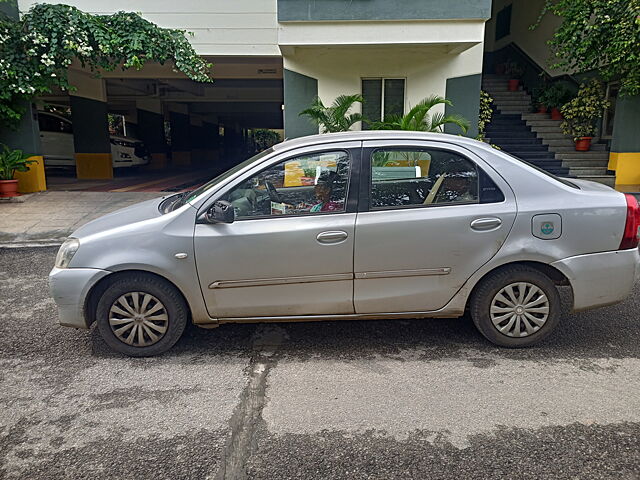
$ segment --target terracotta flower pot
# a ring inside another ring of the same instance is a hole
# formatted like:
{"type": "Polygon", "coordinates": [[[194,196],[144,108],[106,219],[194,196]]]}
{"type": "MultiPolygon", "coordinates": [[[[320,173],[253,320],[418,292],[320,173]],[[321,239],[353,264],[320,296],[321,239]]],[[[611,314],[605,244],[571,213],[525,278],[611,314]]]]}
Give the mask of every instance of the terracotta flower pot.
{"type": "Polygon", "coordinates": [[[508,90],[511,91],[517,91],[519,86],[520,80],[518,79],[509,79],[508,82],[508,90]]]}
{"type": "Polygon", "coordinates": [[[538,112],[536,113],[539,113],[543,114],[547,113],[547,107],[544,105],[539,105],[538,108],[538,112]]]}
{"type": "Polygon", "coordinates": [[[14,179],[15,180],[0,180],[0,197],[14,197],[20,195],[17,193],[18,187],[18,180],[14,179]]]}
{"type": "Polygon", "coordinates": [[[554,107],[551,110],[551,119],[554,120],[562,120],[563,118],[562,114],[558,108],[554,107]]]}
{"type": "Polygon", "coordinates": [[[575,150],[578,151],[589,151],[591,143],[592,137],[581,137],[575,140],[575,150]]]}

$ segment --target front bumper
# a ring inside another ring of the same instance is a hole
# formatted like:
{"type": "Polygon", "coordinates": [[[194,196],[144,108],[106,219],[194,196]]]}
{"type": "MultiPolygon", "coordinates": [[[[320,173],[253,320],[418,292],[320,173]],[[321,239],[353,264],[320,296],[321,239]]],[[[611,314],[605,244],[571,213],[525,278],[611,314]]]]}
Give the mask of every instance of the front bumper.
{"type": "Polygon", "coordinates": [[[67,268],[63,269],[53,268],[49,275],[49,286],[50,292],[58,307],[59,319],[59,325],[76,328],[88,329],[89,325],[84,311],[85,301],[90,289],[102,278],[112,273],[104,270],[87,268],[67,268]]]}
{"type": "Polygon", "coordinates": [[[573,290],[574,304],[573,308],[577,311],[614,304],[626,299],[631,292],[634,284],[640,277],[640,253],[637,248],[633,249],[575,256],[551,263],[569,279],[573,290]]]}

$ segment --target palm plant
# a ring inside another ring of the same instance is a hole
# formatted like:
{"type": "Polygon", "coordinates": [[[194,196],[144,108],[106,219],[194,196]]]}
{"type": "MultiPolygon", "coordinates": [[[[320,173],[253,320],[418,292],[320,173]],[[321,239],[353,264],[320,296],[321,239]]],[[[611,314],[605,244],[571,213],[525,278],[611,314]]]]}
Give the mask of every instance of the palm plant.
{"type": "Polygon", "coordinates": [[[422,100],[415,106],[405,116],[395,115],[388,116],[384,121],[369,122],[372,130],[404,130],[442,133],[445,124],[453,124],[459,126],[465,134],[470,126],[470,122],[460,115],[456,114],[447,115],[440,112],[430,114],[429,111],[437,105],[443,104],[451,106],[453,105],[449,100],[437,95],[433,95],[422,100]]]}
{"type": "Polygon", "coordinates": [[[360,113],[348,113],[354,104],[363,102],[363,97],[359,94],[343,95],[336,98],[330,107],[326,107],[318,96],[315,98],[310,107],[300,112],[299,116],[307,116],[316,124],[321,128],[323,133],[328,133],[348,131],[356,122],[362,121],[363,117],[360,113]]]}

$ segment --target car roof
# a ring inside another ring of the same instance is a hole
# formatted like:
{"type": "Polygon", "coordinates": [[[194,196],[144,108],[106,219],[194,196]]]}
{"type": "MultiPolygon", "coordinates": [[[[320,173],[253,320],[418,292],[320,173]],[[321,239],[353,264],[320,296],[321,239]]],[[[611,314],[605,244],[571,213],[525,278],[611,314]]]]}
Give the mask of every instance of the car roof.
{"type": "Polygon", "coordinates": [[[462,136],[439,133],[408,131],[382,130],[371,130],[367,131],[353,131],[334,133],[328,133],[312,135],[293,139],[287,139],[283,142],[273,146],[274,151],[283,151],[295,148],[335,142],[378,140],[412,140],[435,141],[462,145],[487,146],[486,144],[470,138],[462,136]]]}

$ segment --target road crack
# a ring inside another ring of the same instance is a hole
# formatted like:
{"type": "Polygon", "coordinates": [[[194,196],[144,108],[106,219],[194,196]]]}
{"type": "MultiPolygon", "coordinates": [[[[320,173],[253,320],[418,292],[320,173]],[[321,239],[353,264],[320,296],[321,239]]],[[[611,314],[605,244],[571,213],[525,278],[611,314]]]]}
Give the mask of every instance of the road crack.
{"type": "Polygon", "coordinates": [[[265,403],[265,395],[269,373],[277,364],[276,350],[286,337],[284,330],[276,326],[265,326],[257,331],[253,344],[255,352],[247,366],[248,376],[248,382],[240,397],[240,402],[236,407],[230,420],[231,434],[224,449],[222,466],[215,476],[215,480],[241,480],[246,479],[246,466],[249,459],[256,449],[255,434],[259,424],[263,422],[262,413],[265,403]]]}

